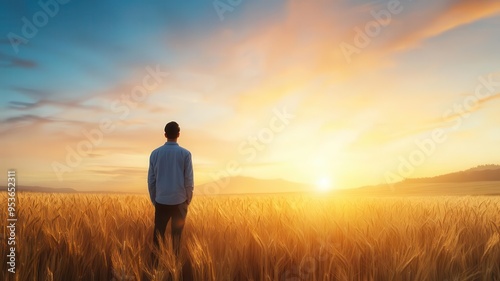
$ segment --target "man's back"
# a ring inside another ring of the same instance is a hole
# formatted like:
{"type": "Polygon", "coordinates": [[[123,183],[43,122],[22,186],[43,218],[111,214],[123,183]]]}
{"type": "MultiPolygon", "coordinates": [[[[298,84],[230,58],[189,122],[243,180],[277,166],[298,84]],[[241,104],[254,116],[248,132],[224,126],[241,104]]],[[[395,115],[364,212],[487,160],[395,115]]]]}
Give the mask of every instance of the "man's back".
{"type": "Polygon", "coordinates": [[[176,205],[191,200],[193,189],[193,174],[191,154],[189,151],[181,147],[175,142],[168,141],[162,146],[156,149],[151,153],[148,177],[148,185],[152,202],[167,205],[176,205]]]}
{"type": "MultiPolygon", "coordinates": [[[[177,140],[180,135],[180,127],[176,122],[172,121],[167,124],[164,129],[167,142],[162,146],[156,149],[151,153],[148,174],[148,186],[150,197],[155,209],[155,213],[153,239],[153,244],[157,251],[159,246],[159,239],[164,239],[166,227],[171,218],[172,245],[176,256],[178,257],[180,253],[180,241],[188,210],[188,206],[192,200],[194,186],[191,153],[177,144],[177,140]]],[[[157,261],[157,252],[152,252],[154,265],[157,261]]]]}

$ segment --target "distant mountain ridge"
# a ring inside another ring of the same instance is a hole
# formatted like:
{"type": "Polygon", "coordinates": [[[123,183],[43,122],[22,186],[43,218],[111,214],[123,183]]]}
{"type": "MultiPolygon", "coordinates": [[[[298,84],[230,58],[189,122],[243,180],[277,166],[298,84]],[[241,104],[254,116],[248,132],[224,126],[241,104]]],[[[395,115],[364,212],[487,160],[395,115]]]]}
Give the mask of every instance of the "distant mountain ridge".
{"type": "MultiPolygon", "coordinates": [[[[28,192],[49,193],[105,193],[122,194],[135,193],[133,192],[126,192],[107,190],[97,190],[85,191],[81,191],[71,188],[56,188],[37,186],[19,186],[17,187],[16,188],[16,192],[28,192]]],[[[4,186],[0,186],[0,191],[7,191],[7,187],[4,186]]]]}
{"type": "Polygon", "coordinates": [[[486,164],[484,165],[479,165],[473,168],[471,168],[465,171],[476,171],[489,170],[500,169],[500,165],[494,164],[486,164]]]}
{"type": "Polygon", "coordinates": [[[303,192],[310,191],[311,189],[310,185],[288,181],[281,179],[260,179],[249,177],[238,176],[236,177],[227,177],[211,182],[206,183],[195,187],[195,193],[205,195],[228,194],[241,194],[264,193],[284,193],[303,192]]]}
{"type": "MultiPolygon", "coordinates": [[[[36,186],[19,186],[17,187],[16,188],[16,192],[31,192],[52,193],[73,193],[78,192],[78,191],[72,188],[55,188],[36,186]]],[[[1,188],[0,186],[0,190],[7,190],[7,187],[3,186],[1,188]]]]}
{"type": "MultiPolygon", "coordinates": [[[[440,189],[445,183],[458,184],[468,191],[471,187],[484,190],[490,189],[489,193],[495,193],[500,192],[500,165],[492,164],[480,165],[466,170],[432,177],[418,178],[409,178],[397,183],[389,185],[385,184],[380,185],[338,190],[338,192],[346,194],[372,192],[393,190],[395,186],[402,191],[409,190],[406,187],[414,188],[415,192],[419,192],[425,189],[432,191],[440,189]]],[[[315,190],[315,186],[309,184],[293,182],[282,179],[262,179],[240,176],[235,177],[223,178],[214,181],[195,186],[195,194],[203,195],[232,194],[254,194],[277,193],[292,193],[309,192],[315,190]]],[[[92,191],[79,191],[72,188],[55,188],[36,186],[19,186],[15,191],[26,192],[59,193],[129,193],[127,192],[105,191],[106,190],[92,191]]],[[[8,187],[2,186],[0,191],[5,191],[8,187]]]]}
{"type": "Polygon", "coordinates": [[[446,183],[469,182],[492,181],[500,181],[500,165],[492,165],[483,165],[479,166],[463,171],[456,172],[437,176],[433,177],[417,178],[410,178],[400,182],[404,184],[411,183],[446,183]]]}
{"type": "Polygon", "coordinates": [[[341,193],[346,195],[379,196],[476,196],[480,195],[485,196],[500,196],[500,165],[481,165],[476,167],[462,171],[440,175],[432,177],[418,178],[409,178],[399,182],[391,184],[383,184],[371,186],[366,186],[358,188],[341,190],[341,193]]]}

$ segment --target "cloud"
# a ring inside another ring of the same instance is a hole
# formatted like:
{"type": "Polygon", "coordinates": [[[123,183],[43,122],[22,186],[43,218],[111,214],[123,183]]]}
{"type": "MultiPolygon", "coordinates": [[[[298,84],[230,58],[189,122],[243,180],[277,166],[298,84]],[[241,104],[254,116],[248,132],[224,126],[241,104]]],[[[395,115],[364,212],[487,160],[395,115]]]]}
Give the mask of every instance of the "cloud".
{"type": "Polygon", "coordinates": [[[410,15],[410,21],[400,20],[395,23],[405,26],[399,37],[390,42],[388,51],[401,51],[416,47],[426,40],[440,35],[444,33],[457,28],[461,26],[500,14],[500,2],[496,1],[484,0],[471,1],[467,0],[461,0],[459,1],[453,1],[442,10],[437,13],[433,11],[428,11],[423,14],[416,14],[410,15]]]}
{"type": "Polygon", "coordinates": [[[37,103],[24,102],[12,101],[10,102],[9,103],[9,107],[12,109],[31,109],[37,105],[37,103]]]}
{"type": "Polygon", "coordinates": [[[32,60],[19,58],[14,56],[7,55],[0,53],[0,67],[13,68],[19,68],[32,69],[37,67],[38,63],[32,60]]]}
{"type": "Polygon", "coordinates": [[[480,99],[474,99],[477,101],[473,107],[464,109],[464,105],[463,104],[466,98],[470,96],[465,97],[462,103],[461,107],[462,112],[455,110],[452,114],[448,114],[446,117],[442,119],[441,123],[450,122],[456,120],[458,119],[456,118],[464,118],[464,116],[467,116],[485,107],[484,106],[484,105],[498,99],[500,99],[500,92],[493,95],[489,95],[488,97],[480,99]]]}
{"type": "Polygon", "coordinates": [[[147,167],[130,168],[118,167],[103,167],[100,169],[89,169],[84,172],[87,172],[93,174],[97,174],[109,176],[120,177],[132,177],[141,176],[145,177],[147,173],[147,167]]]}
{"type": "Polygon", "coordinates": [[[497,93],[493,95],[491,95],[485,98],[479,100],[478,103],[479,106],[482,106],[487,103],[500,98],[500,92],[498,93],[497,93]]]}
{"type": "MultiPolygon", "coordinates": [[[[268,113],[270,108],[295,95],[311,98],[315,101],[312,105],[301,102],[296,112],[314,112],[305,117],[313,119],[321,115],[331,120],[333,111],[351,111],[340,116],[346,120],[355,111],[361,111],[379,105],[375,100],[385,94],[379,91],[372,93],[352,90],[360,86],[354,84],[366,84],[373,89],[386,87],[383,83],[371,81],[362,75],[378,76],[373,70],[395,65],[400,62],[391,59],[395,53],[410,50],[426,40],[458,27],[496,14],[498,4],[480,0],[477,7],[467,1],[455,1],[443,7],[418,3],[407,7],[400,15],[393,15],[393,23],[378,37],[373,39],[373,44],[366,48],[356,63],[347,64],[338,47],[341,41],[352,39],[354,26],[363,26],[371,17],[371,11],[383,7],[372,3],[354,6],[346,1],[289,1],[283,14],[270,18],[262,18],[254,25],[254,18],[250,16],[243,21],[243,29],[239,30],[240,26],[225,26],[211,35],[209,41],[204,43],[204,56],[200,55],[175,71],[188,70],[195,73],[209,73],[217,78],[211,90],[214,99],[224,97],[224,102],[234,108],[237,113],[234,117],[221,119],[217,126],[224,128],[233,128],[233,132],[241,129],[247,132],[252,130],[249,124],[259,124],[258,118],[268,113]],[[335,92],[336,85],[343,83],[345,93],[335,92]],[[351,98],[356,101],[342,109],[342,104],[351,98]],[[236,80],[239,87],[234,87],[236,80]]],[[[370,133],[370,128],[364,128],[360,138],[374,139],[376,143],[383,143],[430,130],[441,125],[433,120],[422,120],[421,112],[414,111],[406,98],[398,93],[398,100],[390,103],[399,102],[411,112],[412,117],[407,117],[403,123],[393,122],[393,116],[389,116],[381,122],[388,122],[389,127],[375,128],[370,133]]],[[[194,89],[191,83],[178,83],[179,88],[203,92],[203,89],[194,89]]],[[[185,45],[187,53],[198,44],[192,42],[191,46],[185,45]]],[[[390,110],[391,114],[401,114],[401,110],[390,110]]],[[[395,84],[393,78],[387,80],[387,85],[395,84]]],[[[425,103],[430,103],[431,99],[427,97],[425,103]]]]}
{"type": "Polygon", "coordinates": [[[429,133],[435,129],[444,129],[452,127],[456,130],[461,128],[455,126],[460,126],[464,120],[476,112],[484,108],[487,103],[500,99],[500,92],[482,99],[478,99],[474,107],[465,109],[463,104],[468,95],[460,101],[449,105],[447,110],[443,111],[443,114],[449,110],[450,114],[443,116],[439,116],[425,120],[418,118],[408,116],[404,119],[388,120],[383,124],[376,124],[363,132],[356,141],[352,143],[351,147],[356,148],[376,146],[383,145],[410,137],[414,137],[420,134],[425,134],[429,133]],[[462,111],[458,111],[454,105],[459,105],[462,111]],[[462,120],[460,122],[456,120],[462,120]]]}
{"type": "Polygon", "coordinates": [[[2,121],[5,123],[15,123],[24,122],[28,122],[47,123],[52,122],[55,120],[48,118],[39,116],[31,114],[26,114],[24,115],[13,117],[8,118],[2,121]]]}
{"type": "Polygon", "coordinates": [[[80,109],[98,111],[102,109],[100,106],[90,105],[86,105],[82,104],[83,100],[79,99],[73,100],[61,101],[46,99],[40,99],[34,102],[30,102],[10,101],[8,106],[12,109],[21,110],[31,110],[45,106],[52,106],[61,109],[80,109]]]}
{"type": "Polygon", "coordinates": [[[26,138],[32,140],[34,140],[47,133],[47,131],[43,129],[47,126],[52,126],[52,129],[57,129],[57,135],[70,131],[68,124],[72,128],[89,126],[90,123],[82,120],[71,120],[60,117],[42,116],[29,113],[31,114],[23,114],[5,118],[0,121],[0,134],[5,140],[9,139],[12,140],[15,138],[26,138]]]}
{"type": "Polygon", "coordinates": [[[400,123],[384,124],[379,123],[363,130],[359,134],[348,146],[351,149],[360,149],[381,147],[392,142],[398,141],[412,135],[428,131],[428,130],[436,127],[439,125],[428,123],[423,125],[417,124],[404,124],[400,123]]]}
{"type": "Polygon", "coordinates": [[[50,95],[50,93],[41,89],[37,89],[22,87],[11,87],[11,91],[12,90],[21,94],[29,97],[34,98],[46,97],[50,95]]]}
{"type": "Polygon", "coordinates": [[[16,58],[12,58],[11,61],[11,67],[28,68],[33,68],[37,67],[38,64],[35,62],[31,60],[28,60],[16,58]]]}

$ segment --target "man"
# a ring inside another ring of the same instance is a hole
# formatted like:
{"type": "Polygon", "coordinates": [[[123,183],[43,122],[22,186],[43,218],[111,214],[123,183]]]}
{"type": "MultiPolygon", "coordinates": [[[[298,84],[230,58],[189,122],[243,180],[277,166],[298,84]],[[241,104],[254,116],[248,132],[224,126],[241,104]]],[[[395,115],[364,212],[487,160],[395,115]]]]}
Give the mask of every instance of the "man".
{"type": "Polygon", "coordinates": [[[178,145],[177,140],[180,134],[180,126],[175,122],[169,122],[164,129],[167,142],[162,146],[154,150],[151,154],[148,175],[148,187],[151,200],[155,208],[155,221],[153,243],[157,249],[159,244],[158,238],[164,239],[166,227],[171,217],[172,245],[176,256],[179,256],[180,250],[180,241],[182,232],[185,222],[188,206],[192,200],[194,184],[191,153],[178,145]]]}

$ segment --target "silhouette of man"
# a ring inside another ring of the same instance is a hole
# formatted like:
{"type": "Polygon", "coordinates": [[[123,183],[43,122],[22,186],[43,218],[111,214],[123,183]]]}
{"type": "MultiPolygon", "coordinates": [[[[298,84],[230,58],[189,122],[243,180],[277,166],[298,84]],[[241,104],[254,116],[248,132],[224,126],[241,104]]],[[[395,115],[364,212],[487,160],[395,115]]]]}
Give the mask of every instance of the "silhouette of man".
{"type": "Polygon", "coordinates": [[[180,126],[175,122],[169,122],[164,129],[167,142],[162,146],[154,150],[151,154],[148,175],[148,188],[151,200],[155,208],[155,223],[153,237],[153,242],[156,249],[158,249],[159,243],[159,238],[164,239],[166,227],[171,218],[171,224],[172,244],[175,255],[179,257],[181,236],[184,226],[188,208],[193,196],[194,183],[191,153],[178,145],[177,140],[180,134],[180,126]]]}

